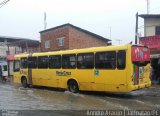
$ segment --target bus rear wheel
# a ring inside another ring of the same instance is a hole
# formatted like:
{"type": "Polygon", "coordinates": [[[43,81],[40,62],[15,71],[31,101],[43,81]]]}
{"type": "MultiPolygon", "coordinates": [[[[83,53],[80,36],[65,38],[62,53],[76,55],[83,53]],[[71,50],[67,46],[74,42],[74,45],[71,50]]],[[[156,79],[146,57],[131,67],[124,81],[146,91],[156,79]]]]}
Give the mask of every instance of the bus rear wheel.
{"type": "Polygon", "coordinates": [[[79,88],[77,82],[73,80],[71,80],[70,82],[69,80],[68,87],[69,91],[73,93],[77,93],[79,90],[79,88]]]}
{"type": "Polygon", "coordinates": [[[27,83],[27,79],[26,78],[22,78],[22,79],[21,83],[24,88],[27,88],[28,84],[27,83]]]}

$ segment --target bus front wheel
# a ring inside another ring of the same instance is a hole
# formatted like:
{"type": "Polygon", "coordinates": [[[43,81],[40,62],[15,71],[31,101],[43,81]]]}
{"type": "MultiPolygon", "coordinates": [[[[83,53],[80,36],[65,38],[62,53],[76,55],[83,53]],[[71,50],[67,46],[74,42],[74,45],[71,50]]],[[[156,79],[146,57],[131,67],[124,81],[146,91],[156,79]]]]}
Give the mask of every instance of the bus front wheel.
{"type": "Polygon", "coordinates": [[[28,86],[27,81],[27,79],[26,78],[22,78],[22,81],[21,82],[23,87],[26,88],[28,86]]]}
{"type": "Polygon", "coordinates": [[[71,80],[70,82],[69,80],[68,87],[69,91],[73,93],[77,93],[79,90],[79,88],[77,82],[73,80],[71,80]]]}

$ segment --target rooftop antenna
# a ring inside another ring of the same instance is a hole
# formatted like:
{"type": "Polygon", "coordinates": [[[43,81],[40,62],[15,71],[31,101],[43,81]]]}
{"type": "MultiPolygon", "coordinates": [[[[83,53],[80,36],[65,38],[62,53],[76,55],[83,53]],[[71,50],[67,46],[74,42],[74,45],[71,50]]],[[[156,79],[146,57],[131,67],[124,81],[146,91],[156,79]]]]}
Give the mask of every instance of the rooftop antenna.
{"type": "Polygon", "coordinates": [[[150,10],[150,0],[147,0],[147,14],[149,14],[150,10]]]}
{"type": "Polygon", "coordinates": [[[47,26],[47,20],[46,22],[47,15],[46,17],[46,12],[44,12],[44,30],[46,30],[47,26]]]}
{"type": "Polygon", "coordinates": [[[109,27],[110,31],[110,40],[111,38],[111,27],[109,27]]]}
{"type": "Polygon", "coordinates": [[[111,26],[107,27],[109,26],[106,27],[109,28],[109,37],[111,40],[111,26]]]}
{"type": "Polygon", "coordinates": [[[118,42],[120,46],[120,42],[123,40],[120,39],[115,40],[118,41],[118,42]]]}

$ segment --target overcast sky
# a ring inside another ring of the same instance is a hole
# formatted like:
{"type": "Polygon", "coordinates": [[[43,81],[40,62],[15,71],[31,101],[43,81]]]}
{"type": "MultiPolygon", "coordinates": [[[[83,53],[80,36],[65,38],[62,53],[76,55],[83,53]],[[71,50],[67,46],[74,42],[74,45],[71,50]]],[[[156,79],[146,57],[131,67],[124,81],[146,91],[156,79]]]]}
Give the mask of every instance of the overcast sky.
{"type": "MultiPolygon", "coordinates": [[[[10,0],[6,5],[0,8],[0,36],[9,36],[27,38],[36,40],[40,40],[40,36],[39,31],[44,30],[44,10],[47,14],[47,29],[50,28],[67,23],[69,23],[97,34],[112,40],[113,45],[120,43],[116,40],[121,40],[120,44],[124,44],[134,40],[135,26],[135,15],[137,11],[140,14],[147,14],[147,9],[146,0],[10,0]],[[110,36],[110,28],[111,30],[111,39],[110,36]]],[[[150,0],[150,13],[160,13],[160,0],[150,0]]],[[[142,27],[143,21],[140,17],[139,22],[139,27],[142,27]]],[[[143,34],[143,27],[138,30],[143,34]]],[[[4,0],[0,0],[1,3],[4,0]]]]}

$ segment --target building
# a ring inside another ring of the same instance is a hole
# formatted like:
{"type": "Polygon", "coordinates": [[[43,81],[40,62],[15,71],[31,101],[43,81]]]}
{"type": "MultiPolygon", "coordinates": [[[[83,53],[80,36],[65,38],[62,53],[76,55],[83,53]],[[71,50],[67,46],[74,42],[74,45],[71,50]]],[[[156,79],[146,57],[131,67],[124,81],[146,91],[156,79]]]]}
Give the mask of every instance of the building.
{"type": "Polygon", "coordinates": [[[88,31],[78,27],[71,24],[65,24],[56,27],[41,31],[40,33],[41,43],[41,51],[54,51],[58,50],[73,49],[85,48],[92,47],[101,46],[105,46],[109,45],[111,40],[108,39],[91,32],[88,31]]]}
{"type": "Polygon", "coordinates": [[[144,19],[144,37],[141,37],[139,41],[141,45],[142,44],[148,46],[150,48],[151,56],[151,64],[153,68],[154,72],[153,71],[154,76],[153,77],[157,78],[155,79],[160,79],[160,14],[142,14],[144,15],[140,15],[138,16],[144,19]]]}
{"type": "Polygon", "coordinates": [[[160,35],[160,14],[156,15],[158,14],[143,14],[138,16],[144,19],[144,36],[146,37],[151,36],[160,35]]]}
{"type": "MultiPolygon", "coordinates": [[[[10,37],[4,36],[0,36],[0,64],[5,64],[4,66],[6,67],[6,63],[7,65],[8,75],[12,75],[13,73],[13,64],[14,56],[15,54],[24,53],[28,53],[39,52],[40,50],[40,42],[36,40],[32,40],[24,38],[10,37]]],[[[3,65],[2,68],[3,70],[3,65]]]]}

